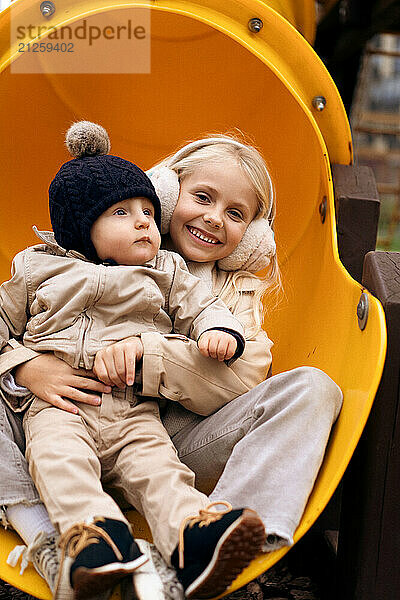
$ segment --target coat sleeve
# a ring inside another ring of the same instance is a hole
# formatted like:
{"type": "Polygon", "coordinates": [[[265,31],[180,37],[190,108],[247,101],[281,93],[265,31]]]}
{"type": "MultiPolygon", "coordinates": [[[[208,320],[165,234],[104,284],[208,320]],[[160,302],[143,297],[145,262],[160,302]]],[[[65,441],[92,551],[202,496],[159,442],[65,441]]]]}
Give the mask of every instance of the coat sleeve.
{"type": "MultiPolygon", "coordinates": [[[[27,285],[25,273],[25,252],[21,252],[13,260],[11,272],[11,279],[0,286],[0,376],[10,371],[16,366],[25,362],[39,355],[37,353],[25,347],[16,340],[22,337],[25,329],[29,312],[29,307],[27,285]]],[[[0,388],[0,395],[13,410],[18,410],[22,404],[26,403],[20,398],[15,398],[0,388]]],[[[31,393],[26,396],[26,400],[30,399],[31,393]]]]}
{"type": "Polygon", "coordinates": [[[21,338],[25,330],[26,325],[29,312],[27,287],[25,273],[25,253],[21,252],[15,257],[12,264],[11,273],[11,279],[7,281],[0,286],[0,350],[8,345],[10,338],[21,338]]]}
{"type": "Polygon", "coordinates": [[[168,300],[168,313],[173,321],[174,331],[197,341],[202,333],[211,329],[230,329],[244,338],[244,329],[240,321],[234,316],[220,299],[212,294],[201,280],[190,273],[183,259],[178,255],[174,255],[173,260],[175,264],[173,279],[168,300]]]}
{"type": "MultiPolygon", "coordinates": [[[[144,350],[142,372],[143,395],[163,397],[178,402],[189,410],[202,415],[211,414],[233,399],[247,392],[266,378],[272,361],[271,351],[272,343],[262,329],[255,335],[247,338],[244,353],[229,367],[224,363],[201,355],[195,342],[182,335],[165,335],[155,332],[148,332],[141,334],[144,350]]],[[[245,325],[245,336],[250,327],[254,292],[244,292],[241,296],[235,310],[235,316],[245,325]]]]}

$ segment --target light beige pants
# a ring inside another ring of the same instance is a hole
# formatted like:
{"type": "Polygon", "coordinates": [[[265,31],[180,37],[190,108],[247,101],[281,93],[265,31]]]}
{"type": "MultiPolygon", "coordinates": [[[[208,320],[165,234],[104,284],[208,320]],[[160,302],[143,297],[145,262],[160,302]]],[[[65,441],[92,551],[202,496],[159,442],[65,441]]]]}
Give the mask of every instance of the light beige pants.
{"type": "Polygon", "coordinates": [[[178,459],[176,451],[159,417],[158,404],[154,401],[137,402],[131,388],[124,391],[114,390],[112,394],[104,394],[101,406],[97,407],[79,404],[80,415],[74,415],[56,408],[41,400],[35,399],[24,417],[24,427],[26,438],[26,455],[31,475],[53,523],[63,533],[76,523],[93,516],[100,516],[127,521],[116,502],[103,489],[102,484],[120,495],[144,515],[150,527],[154,541],[165,559],[169,562],[171,554],[177,545],[180,524],[185,517],[196,514],[209,503],[207,496],[194,489],[194,473],[178,459]]]}

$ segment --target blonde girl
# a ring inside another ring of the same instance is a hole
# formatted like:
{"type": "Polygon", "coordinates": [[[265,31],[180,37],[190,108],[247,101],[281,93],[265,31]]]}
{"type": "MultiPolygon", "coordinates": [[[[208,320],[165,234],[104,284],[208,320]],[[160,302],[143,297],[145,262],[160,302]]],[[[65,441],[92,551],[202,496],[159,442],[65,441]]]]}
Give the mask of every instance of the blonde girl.
{"type": "MultiPolygon", "coordinates": [[[[301,367],[266,379],[271,363],[271,343],[261,326],[262,318],[261,297],[280,286],[275,244],[271,228],[275,212],[275,202],[271,180],[263,159],[256,149],[230,136],[213,136],[189,143],[154,168],[149,173],[160,197],[163,209],[164,244],[184,256],[191,271],[206,281],[215,294],[221,296],[245,326],[247,339],[245,353],[230,366],[220,361],[210,373],[209,361],[190,340],[181,336],[164,336],[156,332],[147,332],[136,339],[136,359],[142,359],[138,375],[143,395],[165,398],[164,422],[181,458],[196,474],[196,485],[214,501],[226,499],[234,506],[250,506],[263,518],[267,533],[266,551],[291,543],[323,458],[330,431],[340,409],[342,397],[340,389],[327,375],[315,368],[301,367]],[[255,276],[262,269],[264,277],[255,276]]],[[[109,376],[99,383],[91,373],[73,369],[52,355],[24,356],[21,346],[14,342],[14,347],[0,358],[0,374],[13,368],[17,386],[7,376],[2,393],[16,405],[23,406],[25,401],[15,399],[17,394],[23,395],[25,386],[35,395],[64,410],[76,410],[76,403],[98,404],[106,384],[124,387],[127,377],[124,361],[111,354],[109,376]]]]}
{"type": "MultiPolygon", "coordinates": [[[[262,306],[261,299],[268,293],[282,289],[273,231],[272,230],[276,208],[274,189],[270,175],[262,156],[255,148],[240,142],[237,138],[217,134],[187,145],[177,153],[166,158],[149,172],[159,193],[163,198],[163,232],[169,234],[169,225],[175,209],[179,192],[179,183],[204,165],[215,164],[233,163],[233,168],[246,177],[256,198],[256,213],[251,225],[248,225],[239,243],[231,254],[218,260],[218,268],[228,273],[225,285],[220,295],[233,311],[240,297],[240,280],[251,277],[255,282],[256,291],[253,297],[254,334],[262,328],[262,306]],[[264,268],[263,276],[254,274],[264,268]],[[176,178],[168,170],[176,174],[176,178]]],[[[231,218],[237,221],[241,219],[240,210],[235,216],[235,211],[231,210],[231,218]]]]}

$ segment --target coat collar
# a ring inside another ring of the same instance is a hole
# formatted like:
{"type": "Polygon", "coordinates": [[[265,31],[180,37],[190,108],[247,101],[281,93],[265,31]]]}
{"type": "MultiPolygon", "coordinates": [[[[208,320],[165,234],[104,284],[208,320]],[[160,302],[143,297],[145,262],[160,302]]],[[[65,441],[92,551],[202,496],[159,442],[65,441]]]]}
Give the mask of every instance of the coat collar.
{"type": "Polygon", "coordinates": [[[33,226],[32,228],[37,237],[43,242],[56,254],[60,256],[64,256],[81,259],[86,262],[91,262],[82,254],[76,251],[71,250],[67,251],[56,242],[53,231],[38,230],[37,226],[33,226]]]}

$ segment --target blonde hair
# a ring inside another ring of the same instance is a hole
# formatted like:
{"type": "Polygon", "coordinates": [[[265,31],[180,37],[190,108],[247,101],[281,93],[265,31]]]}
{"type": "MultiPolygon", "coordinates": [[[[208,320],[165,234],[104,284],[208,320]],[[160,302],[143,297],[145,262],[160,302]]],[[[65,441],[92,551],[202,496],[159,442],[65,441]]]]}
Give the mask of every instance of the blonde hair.
{"type": "MultiPolygon", "coordinates": [[[[265,217],[273,228],[276,209],[275,196],[272,181],[266,164],[260,152],[241,135],[240,140],[237,135],[212,134],[196,141],[196,146],[185,151],[187,144],[175,153],[166,157],[155,167],[164,166],[176,171],[179,181],[192,174],[201,164],[224,160],[228,157],[234,158],[249,180],[256,194],[257,200],[257,216],[265,217]]],[[[256,279],[261,282],[254,295],[253,310],[254,324],[250,332],[245,332],[250,337],[256,334],[262,327],[264,312],[262,300],[267,293],[277,297],[282,288],[281,278],[276,253],[271,259],[270,263],[262,277],[245,270],[230,272],[219,295],[233,313],[239,301],[241,293],[240,286],[240,280],[247,277],[256,279]]]]}

